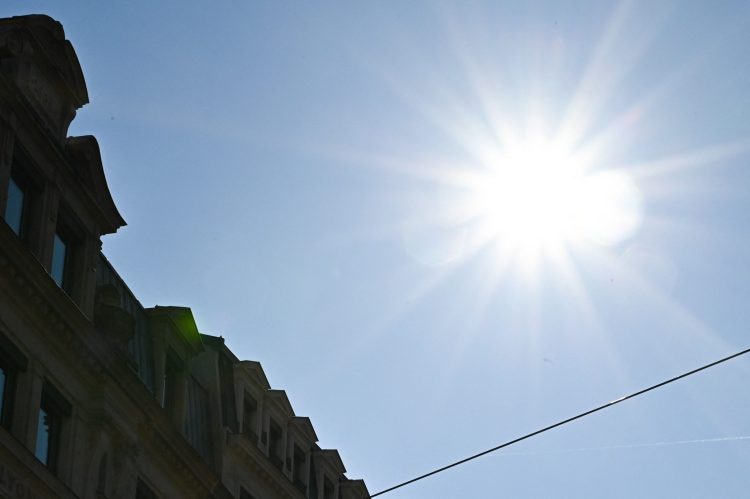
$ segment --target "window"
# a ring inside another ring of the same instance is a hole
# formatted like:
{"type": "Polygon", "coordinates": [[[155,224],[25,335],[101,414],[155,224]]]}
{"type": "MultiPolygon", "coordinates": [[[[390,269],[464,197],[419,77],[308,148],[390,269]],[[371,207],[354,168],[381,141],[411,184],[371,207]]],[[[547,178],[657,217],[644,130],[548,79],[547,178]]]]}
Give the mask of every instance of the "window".
{"type": "Polygon", "coordinates": [[[0,335],[0,426],[10,429],[12,422],[13,403],[15,398],[16,380],[18,373],[25,370],[27,362],[26,357],[8,340],[4,336],[0,335]]]}
{"type": "Polygon", "coordinates": [[[282,468],[283,463],[282,458],[282,431],[280,426],[271,418],[269,426],[269,456],[272,463],[279,468],[282,468]]]}
{"type": "Polygon", "coordinates": [[[38,459],[50,468],[54,470],[56,463],[55,457],[59,441],[59,436],[61,423],[61,419],[57,413],[52,410],[51,412],[44,402],[38,413],[38,424],[35,454],[38,459]]]}
{"type": "Polygon", "coordinates": [[[228,428],[233,433],[239,432],[239,427],[237,419],[237,409],[235,397],[233,366],[229,358],[223,353],[219,353],[218,365],[219,369],[220,392],[222,408],[222,417],[223,425],[228,428]]]}
{"type": "Polygon", "coordinates": [[[45,382],[43,389],[40,407],[38,415],[38,420],[35,456],[50,469],[53,473],[57,471],[61,435],[64,418],[70,415],[70,405],[53,386],[45,382]]]}
{"type": "Polygon", "coordinates": [[[332,482],[326,477],[325,479],[324,477],[323,494],[323,499],[333,499],[334,497],[334,486],[332,482]]]}
{"type": "Polygon", "coordinates": [[[158,496],[139,478],[137,483],[135,499],[158,499],[158,496]]]}
{"type": "Polygon", "coordinates": [[[96,491],[102,496],[106,495],[107,468],[107,455],[105,454],[100,460],[98,469],[97,480],[97,487],[96,491]]]}
{"type": "Polygon", "coordinates": [[[38,216],[36,203],[39,199],[40,188],[39,176],[34,163],[20,145],[16,143],[13,148],[12,162],[8,181],[6,202],[4,216],[5,221],[14,233],[23,241],[28,242],[35,222],[38,216]]]}
{"type": "Polygon", "coordinates": [[[128,366],[135,371],[141,380],[150,392],[155,395],[157,391],[154,373],[153,333],[149,328],[146,313],[143,307],[102,253],[99,253],[96,271],[96,287],[114,287],[120,296],[120,307],[132,313],[135,323],[134,335],[128,343],[128,350],[134,362],[128,366]]]}
{"type": "Polygon", "coordinates": [[[13,176],[11,176],[9,181],[7,203],[5,213],[5,221],[16,234],[21,237],[24,230],[24,225],[27,208],[28,196],[26,190],[22,187],[23,183],[13,176]]]}
{"type": "Polygon", "coordinates": [[[306,490],[306,469],[305,465],[306,461],[306,457],[302,449],[295,444],[294,447],[293,461],[294,469],[293,471],[294,475],[294,485],[303,492],[306,490]]]}
{"type": "Polygon", "coordinates": [[[187,416],[185,419],[185,434],[188,440],[195,450],[202,456],[206,463],[212,466],[213,456],[209,406],[210,408],[210,398],[207,390],[201,386],[197,380],[189,375],[187,379],[188,391],[187,416]]]}
{"type": "Polygon", "coordinates": [[[65,291],[70,295],[75,285],[77,264],[79,243],[83,240],[82,232],[79,224],[73,222],[73,217],[70,211],[61,205],[57,218],[57,223],[55,232],[52,243],[52,259],[49,273],[56,283],[65,291]]]}
{"type": "Polygon", "coordinates": [[[256,432],[257,426],[257,402],[249,393],[245,392],[243,406],[243,418],[242,422],[243,428],[243,433],[249,437],[252,441],[257,442],[257,436],[256,432]]]}
{"type": "Polygon", "coordinates": [[[64,289],[69,286],[69,262],[70,258],[69,251],[69,246],[65,239],[59,233],[55,233],[54,237],[52,263],[50,273],[57,284],[64,289]]]}
{"type": "Polygon", "coordinates": [[[15,385],[15,373],[12,365],[0,360],[0,424],[6,428],[10,428],[15,385]]]}
{"type": "Polygon", "coordinates": [[[9,226],[22,240],[26,240],[28,236],[29,223],[31,218],[30,214],[35,190],[31,174],[34,169],[32,162],[21,146],[17,143],[14,148],[10,176],[8,184],[7,197],[4,219],[9,226]]]}
{"type": "Polygon", "coordinates": [[[8,381],[9,373],[5,366],[0,366],[0,412],[5,412],[6,398],[6,393],[8,381]]]}
{"type": "Polygon", "coordinates": [[[181,363],[177,355],[170,349],[165,355],[165,361],[164,372],[162,382],[162,407],[170,411],[174,410],[175,404],[178,376],[179,376],[181,363]]]}

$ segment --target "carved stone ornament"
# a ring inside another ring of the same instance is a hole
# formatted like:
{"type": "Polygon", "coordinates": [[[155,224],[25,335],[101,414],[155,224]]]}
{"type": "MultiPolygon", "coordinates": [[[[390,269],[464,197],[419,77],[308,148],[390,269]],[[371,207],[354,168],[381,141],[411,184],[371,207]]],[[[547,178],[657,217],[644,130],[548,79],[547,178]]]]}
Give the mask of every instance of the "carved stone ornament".
{"type": "Polygon", "coordinates": [[[132,315],[120,306],[120,296],[119,292],[115,286],[110,284],[105,284],[97,288],[96,295],[96,301],[94,318],[97,329],[104,333],[118,345],[122,348],[126,348],[128,341],[135,335],[135,321],[132,315]]]}

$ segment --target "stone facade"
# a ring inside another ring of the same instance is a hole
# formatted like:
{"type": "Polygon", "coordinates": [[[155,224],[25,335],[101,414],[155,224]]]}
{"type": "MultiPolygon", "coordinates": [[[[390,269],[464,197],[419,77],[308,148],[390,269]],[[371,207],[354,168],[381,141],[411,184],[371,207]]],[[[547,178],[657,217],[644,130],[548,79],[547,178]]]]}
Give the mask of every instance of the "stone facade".
{"type": "Polygon", "coordinates": [[[109,193],[95,137],[67,137],[68,127],[79,108],[88,102],[86,84],[74,50],[59,23],[44,15],[0,19],[0,219],[0,302],[0,498],[228,498],[359,499],[370,497],[363,481],[347,479],[338,451],[319,448],[310,419],[296,415],[284,391],[271,388],[258,361],[240,361],[219,338],[199,333],[189,307],[143,307],[101,252],[101,237],[126,225],[109,193]]]}

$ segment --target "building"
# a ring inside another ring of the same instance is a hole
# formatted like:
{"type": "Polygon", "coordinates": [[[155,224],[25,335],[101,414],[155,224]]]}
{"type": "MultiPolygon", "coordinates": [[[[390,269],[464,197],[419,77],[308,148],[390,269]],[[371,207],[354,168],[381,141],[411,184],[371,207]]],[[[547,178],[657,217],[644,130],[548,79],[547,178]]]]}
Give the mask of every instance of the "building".
{"type": "Polygon", "coordinates": [[[101,252],[101,238],[126,225],[109,193],[95,137],[67,137],[68,127],[79,108],[88,102],[86,85],[76,54],[59,23],[43,14],[0,19],[0,219],[0,320],[0,498],[223,498],[362,499],[370,496],[362,480],[348,480],[338,451],[320,448],[310,419],[295,414],[284,391],[271,388],[259,362],[239,360],[218,337],[200,334],[189,307],[143,307],[101,252]]]}

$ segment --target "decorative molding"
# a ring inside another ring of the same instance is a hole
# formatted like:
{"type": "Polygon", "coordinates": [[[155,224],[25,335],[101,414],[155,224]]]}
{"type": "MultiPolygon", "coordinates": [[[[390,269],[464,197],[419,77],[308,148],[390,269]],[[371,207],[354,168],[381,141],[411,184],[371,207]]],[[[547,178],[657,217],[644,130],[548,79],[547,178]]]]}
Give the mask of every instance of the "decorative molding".
{"type": "MultiPolygon", "coordinates": [[[[9,277],[8,282],[15,287],[15,295],[26,298],[26,303],[34,306],[34,317],[44,322],[47,327],[43,329],[53,333],[53,340],[62,340],[59,344],[66,344],[77,357],[78,363],[83,365],[92,371],[96,380],[106,375],[105,366],[76,331],[93,330],[93,326],[67,296],[64,297],[68,302],[68,307],[75,307],[76,311],[80,316],[79,325],[72,327],[58,310],[59,305],[54,303],[63,297],[48,297],[48,292],[40,291],[37,283],[33,283],[27,276],[44,272],[44,278],[48,277],[41,267],[30,272],[22,267],[18,260],[28,259],[28,256],[15,259],[0,253],[0,270],[9,277]]],[[[1,237],[10,230],[6,227],[0,227],[0,247],[4,252],[9,245],[19,245],[19,241],[1,241],[12,237],[1,237]]],[[[55,289],[55,294],[65,294],[62,290],[55,289]]],[[[50,288],[53,284],[51,279],[47,284],[50,288]]]]}
{"type": "Polygon", "coordinates": [[[234,434],[229,436],[229,442],[228,449],[232,450],[239,460],[244,463],[250,465],[261,479],[284,497],[290,499],[303,499],[305,496],[294,485],[288,476],[283,473],[282,469],[274,466],[266,455],[254,444],[246,439],[244,435],[240,434],[234,434]]]}
{"type": "Polygon", "coordinates": [[[157,450],[156,454],[169,463],[170,466],[177,470],[182,480],[180,483],[184,484],[187,488],[200,491],[207,496],[209,495],[214,481],[210,479],[205,482],[201,478],[188,463],[198,463],[197,466],[206,466],[203,462],[202,458],[185,441],[183,446],[194,452],[195,456],[189,456],[175,449],[174,444],[159,430],[162,425],[147,421],[143,421],[138,424],[138,432],[142,436],[141,443],[146,442],[157,450]]]}

